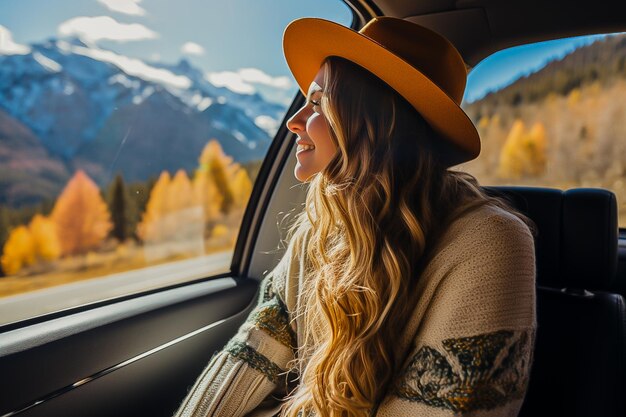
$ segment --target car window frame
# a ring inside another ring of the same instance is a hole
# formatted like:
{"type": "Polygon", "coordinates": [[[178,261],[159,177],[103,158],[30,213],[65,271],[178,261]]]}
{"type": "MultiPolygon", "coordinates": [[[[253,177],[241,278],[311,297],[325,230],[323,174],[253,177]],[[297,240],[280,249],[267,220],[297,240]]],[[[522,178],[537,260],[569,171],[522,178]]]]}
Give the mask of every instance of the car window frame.
{"type": "MultiPolygon", "coordinates": [[[[283,172],[283,168],[291,154],[293,144],[288,140],[292,134],[286,127],[286,121],[304,104],[305,98],[298,89],[279,126],[279,128],[274,136],[261,164],[242,218],[228,271],[204,277],[167,285],[160,287],[86,303],[34,316],[0,325],[0,334],[57,319],[127,301],[213,280],[233,278],[238,279],[246,279],[250,278],[260,280],[260,277],[249,277],[248,273],[253,252],[256,246],[260,228],[276,186],[283,172]]],[[[373,17],[370,13],[380,12],[371,6],[358,0],[353,3],[348,0],[336,0],[347,5],[352,14],[351,28],[357,30],[373,17]]]]}

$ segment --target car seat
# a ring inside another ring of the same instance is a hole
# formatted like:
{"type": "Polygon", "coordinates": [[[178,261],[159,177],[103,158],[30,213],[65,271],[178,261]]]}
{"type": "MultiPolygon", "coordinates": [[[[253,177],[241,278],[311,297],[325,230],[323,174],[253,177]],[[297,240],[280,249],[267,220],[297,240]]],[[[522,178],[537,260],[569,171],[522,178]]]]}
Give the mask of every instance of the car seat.
{"type": "Polygon", "coordinates": [[[616,274],[617,262],[617,207],[615,195],[608,190],[584,188],[565,191],[545,188],[517,187],[483,187],[488,194],[503,197],[519,210],[531,218],[537,226],[536,247],[537,273],[537,334],[528,390],[519,416],[613,417],[625,415],[626,361],[626,310],[623,296],[610,291],[616,274]]]}

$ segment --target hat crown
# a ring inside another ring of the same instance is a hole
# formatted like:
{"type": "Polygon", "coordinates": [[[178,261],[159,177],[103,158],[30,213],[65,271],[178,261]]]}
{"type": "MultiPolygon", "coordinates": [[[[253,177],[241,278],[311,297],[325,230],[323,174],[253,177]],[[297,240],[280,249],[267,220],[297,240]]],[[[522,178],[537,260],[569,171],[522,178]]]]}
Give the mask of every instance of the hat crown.
{"type": "Polygon", "coordinates": [[[453,45],[443,36],[418,24],[391,17],[378,17],[369,22],[359,32],[333,22],[317,18],[300,18],[290,23],[284,31],[283,48],[288,65],[302,92],[306,96],[310,84],[327,58],[334,56],[346,59],[367,70],[379,78],[411,104],[442,141],[440,152],[448,167],[476,158],[480,152],[480,137],[472,121],[460,106],[466,83],[467,71],[462,57],[453,45]]]}
{"type": "Polygon", "coordinates": [[[377,43],[421,72],[444,91],[457,105],[461,103],[465,89],[467,72],[463,59],[458,51],[447,39],[435,32],[422,26],[400,19],[385,17],[378,17],[369,21],[359,32],[377,43]]]}

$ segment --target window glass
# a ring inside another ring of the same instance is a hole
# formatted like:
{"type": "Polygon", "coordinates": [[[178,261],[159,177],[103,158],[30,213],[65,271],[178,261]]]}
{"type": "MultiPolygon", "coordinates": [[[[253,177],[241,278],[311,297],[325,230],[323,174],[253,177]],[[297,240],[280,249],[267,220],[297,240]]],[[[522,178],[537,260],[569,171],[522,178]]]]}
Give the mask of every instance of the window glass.
{"type": "Polygon", "coordinates": [[[290,20],[305,16],[321,17],[349,26],[353,18],[350,9],[340,0],[293,1],[289,0],[170,1],[162,0],[58,0],[52,8],[46,0],[0,2],[0,325],[65,308],[228,271],[240,223],[261,162],[297,90],[282,54],[282,32],[290,20]]]}
{"type": "Polygon", "coordinates": [[[472,173],[484,185],[518,185],[541,186],[563,189],[578,187],[597,187],[609,189],[617,195],[620,227],[626,226],[626,33],[570,38],[515,47],[493,54],[474,68],[469,75],[466,92],[462,106],[478,128],[482,141],[482,153],[477,159],[457,167],[472,173]]]}

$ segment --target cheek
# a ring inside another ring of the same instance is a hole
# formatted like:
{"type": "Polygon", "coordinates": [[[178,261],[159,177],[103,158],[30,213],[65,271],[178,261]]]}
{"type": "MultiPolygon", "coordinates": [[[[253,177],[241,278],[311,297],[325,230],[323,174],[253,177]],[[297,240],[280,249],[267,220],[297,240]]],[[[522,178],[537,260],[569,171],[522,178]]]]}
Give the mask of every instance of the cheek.
{"type": "Polygon", "coordinates": [[[330,135],[330,127],[326,119],[322,115],[317,115],[311,118],[310,118],[307,124],[307,131],[310,137],[315,144],[317,153],[328,157],[332,157],[336,151],[336,147],[330,135]]]}

